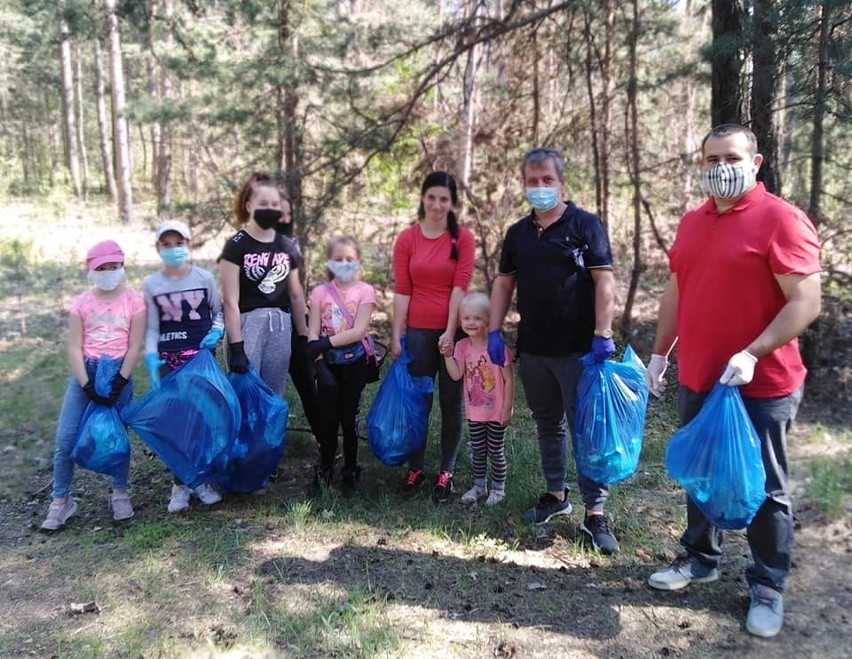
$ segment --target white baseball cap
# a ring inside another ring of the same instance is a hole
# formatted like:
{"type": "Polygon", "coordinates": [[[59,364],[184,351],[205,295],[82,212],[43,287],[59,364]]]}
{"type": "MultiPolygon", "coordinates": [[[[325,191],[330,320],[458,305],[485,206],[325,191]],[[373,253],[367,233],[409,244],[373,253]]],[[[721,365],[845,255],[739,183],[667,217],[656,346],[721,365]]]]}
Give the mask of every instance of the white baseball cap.
{"type": "Polygon", "coordinates": [[[156,227],[156,238],[157,242],[164,233],[172,231],[177,233],[182,236],[185,240],[190,240],[191,237],[189,228],[185,223],[178,220],[166,220],[156,227]]]}

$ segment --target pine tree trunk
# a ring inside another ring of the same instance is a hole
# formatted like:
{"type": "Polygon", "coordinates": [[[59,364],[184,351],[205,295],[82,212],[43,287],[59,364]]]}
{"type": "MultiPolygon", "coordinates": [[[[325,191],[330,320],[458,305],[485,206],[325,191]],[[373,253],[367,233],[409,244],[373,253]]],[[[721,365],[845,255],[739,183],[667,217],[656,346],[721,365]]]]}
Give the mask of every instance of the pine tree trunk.
{"type": "MultiPolygon", "coordinates": [[[[158,211],[164,211],[168,212],[172,204],[172,128],[167,122],[160,127],[159,146],[155,152],[156,164],[156,179],[155,183],[158,205],[158,211]]],[[[160,88],[161,100],[167,104],[173,97],[174,91],[171,78],[165,69],[160,69],[160,88]]],[[[163,0],[163,18],[168,26],[173,13],[173,0],[163,0]]],[[[173,40],[171,29],[167,29],[164,38],[165,48],[170,50],[173,40]]]]}
{"type": "Polygon", "coordinates": [[[780,183],[778,175],[778,143],[774,120],[774,112],[779,76],[778,65],[779,61],[774,13],[774,0],[755,0],[753,9],[754,15],[753,71],[751,114],[753,131],[756,135],[760,153],[764,154],[764,161],[761,167],[758,178],[763,181],[768,191],[776,194],[780,194],[780,183]]]}
{"type": "Polygon", "coordinates": [[[601,158],[599,142],[599,136],[600,128],[598,124],[597,109],[597,102],[594,91],[594,40],[592,30],[592,18],[588,9],[584,13],[584,28],[585,54],[584,63],[586,82],[586,88],[589,105],[589,118],[592,143],[592,152],[596,205],[597,216],[602,216],[603,197],[601,175],[601,158]]]}
{"type": "Polygon", "coordinates": [[[99,143],[104,180],[107,193],[110,199],[117,200],[117,194],[112,155],[111,132],[109,128],[105,91],[105,80],[101,47],[99,39],[95,38],[93,42],[95,70],[95,77],[96,109],[99,134],[99,143]]]}
{"type": "Polygon", "coordinates": [[[75,109],[73,66],[70,39],[70,32],[68,24],[64,17],[65,0],[59,2],[58,10],[60,15],[60,58],[64,138],[66,162],[71,179],[72,190],[75,197],[81,197],[80,165],[78,147],[77,123],[75,109]]]}
{"type": "Polygon", "coordinates": [[[742,31],[743,9],[739,0],[712,0],[712,24],[713,46],[710,58],[711,62],[712,89],[711,94],[711,114],[713,126],[728,123],[743,124],[742,93],[740,78],[742,66],[742,31]]]}
{"type": "Polygon", "coordinates": [[[600,217],[609,232],[609,214],[611,202],[611,192],[610,173],[611,169],[610,146],[610,138],[612,131],[612,104],[615,86],[612,70],[615,11],[613,0],[606,0],[604,4],[604,18],[605,22],[604,37],[604,54],[601,71],[603,90],[601,125],[601,139],[600,143],[601,155],[601,210],[600,217]]]}
{"type": "Polygon", "coordinates": [[[633,189],[633,198],[632,202],[634,216],[633,239],[633,264],[628,291],[620,323],[621,332],[626,337],[629,333],[632,322],[632,312],[641,273],[643,268],[641,250],[641,218],[642,206],[640,153],[638,129],[637,91],[638,87],[637,46],[640,27],[638,0],[632,0],[633,17],[631,30],[628,37],[629,65],[628,100],[627,98],[628,109],[630,156],[630,166],[633,189]]]}
{"type": "Polygon", "coordinates": [[[83,57],[82,49],[78,41],[75,48],[76,54],[75,83],[75,88],[77,104],[77,133],[78,151],[80,156],[82,192],[84,201],[88,199],[89,185],[89,168],[87,151],[85,139],[84,105],[83,84],[83,69],[82,65],[83,57]]]}
{"type": "Polygon", "coordinates": [[[125,87],[118,17],[115,12],[116,0],[105,0],[110,49],[111,92],[113,119],[115,167],[118,196],[118,211],[120,220],[123,225],[129,224],[133,218],[132,208],[133,204],[130,153],[130,139],[128,123],[124,116],[125,100],[125,87]]]}
{"type": "Polygon", "coordinates": [[[826,111],[827,91],[827,76],[829,65],[828,45],[831,13],[831,2],[824,0],[819,5],[820,18],[819,23],[818,56],[816,85],[814,92],[814,103],[811,145],[811,185],[808,212],[814,224],[819,225],[821,218],[821,206],[823,165],[825,157],[824,146],[824,119],[826,111]]]}
{"type": "MultiPolygon", "coordinates": [[[[305,212],[303,205],[302,159],[303,139],[298,117],[298,85],[295,74],[288,83],[282,86],[280,111],[283,117],[284,149],[284,158],[287,188],[289,192],[294,229],[301,245],[305,244],[306,233],[305,212]]],[[[294,36],[291,11],[291,0],[279,0],[279,24],[278,37],[280,50],[285,58],[290,58],[294,66],[298,59],[298,44],[294,36]]]]}
{"type": "MultiPolygon", "coordinates": [[[[150,13],[145,36],[145,57],[147,80],[148,96],[153,105],[158,105],[161,97],[159,79],[159,70],[154,53],[154,26],[158,19],[158,0],[150,0],[150,13]]],[[[151,170],[151,183],[156,188],[158,176],[157,167],[157,155],[159,151],[161,136],[161,129],[160,122],[155,119],[150,126],[150,140],[152,147],[151,170]]]]}

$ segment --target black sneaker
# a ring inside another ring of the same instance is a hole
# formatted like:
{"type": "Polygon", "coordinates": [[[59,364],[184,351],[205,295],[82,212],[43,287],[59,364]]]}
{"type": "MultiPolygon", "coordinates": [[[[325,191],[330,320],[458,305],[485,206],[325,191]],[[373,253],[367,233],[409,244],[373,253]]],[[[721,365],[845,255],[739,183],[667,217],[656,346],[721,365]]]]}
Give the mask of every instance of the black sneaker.
{"type": "Polygon", "coordinates": [[[432,492],[432,497],[435,502],[438,503],[447,501],[454,488],[453,477],[452,472],[446,471],[440,471],[437,476],[435,485],[432,492]]]}
{"type": "Polygon", "coordinates": [[[342,468],[340,476],[340,485],[342,490],[347,494],[353,492],[360,484],[361,468],[357,466],[353,468],[342,468]]]}
{"type": "Polygon", "coordinates": [[[609,519],[604,515],[587,515],[579,528],[582,533],[590,540],[595,549],[606,555],[616,554],[619,550],[619,545],[609,526],[609,519]]]}
{"type": "Polygon", "coordinates": [[[536,505],[528,510],[524,514],[524,519],[527,523],[536,524],[543,524],[548,522],[555,516],[564,515],[568,515],[572,512],[573,508],[568,498],[568,491],[566,488],[564,500],[561,501],[548,492],[542,495],[536,505]]]}
{"type": "Polygon", "coordinates": [[[421,470],[417,470],[409,469],[406,479],[402,486],[402,493],[406,495],[411,495],[416,493],[425,479],[425,473],[421,470]]]}

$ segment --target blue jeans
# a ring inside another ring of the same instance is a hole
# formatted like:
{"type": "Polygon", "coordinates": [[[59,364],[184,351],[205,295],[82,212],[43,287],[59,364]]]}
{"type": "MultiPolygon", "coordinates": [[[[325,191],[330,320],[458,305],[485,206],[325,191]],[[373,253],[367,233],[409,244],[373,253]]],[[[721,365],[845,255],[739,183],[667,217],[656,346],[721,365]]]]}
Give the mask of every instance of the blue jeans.
{"type": "MultiPolygon", "coordinates": [[[[66,389],[57,425],[55,441],[56,446],[53,463],[53,497],[58,498],[65,498],[69,496],[75,467],[71,454],[75,444],[81,420],[90,401],[76,378],[72,376],[66,389]]],[[[113,489],[122,489],[127,488],[130,464],[128,459],[126,468],[111,480],[113,489]]],[[[133,384],[131,379],[122,391],[116,406],[120,411],[133,397],[133,384]]],[[[86,360],[86,369],[91,381],[94,382],[97,360],[86,360]]]]}
{"type": "MultiPolygon", "coordinates": [[[[443,334],[443,330],[408,328],[406,334],[406,348],[413,358],[413,362],[409,366],[410,375],[438,377],[439,402],[441,414],[441,461],[440,470],[454,472],[462,436],[463,415],[462,410],[462,381],[455,381],[449,376],[443,359],[438,350],[438,338],[443,334]]],[[[425,462],[426,445],[423,449],[409,458],[409,469],[423,470],[425,462]]],[[[432,405],[432,394],[427,404],[430,410],[432,405]]]]}
{"type": "MultiPolygon", "coordinates": [[[[793,509],[790,495],[786,437],[803,396],[803,386],[786,396],[767,398],[742,398],[745,406],[760,439],[763,462],[766,473],[766,499],[747,529],[747,537],[754,563],[746,569],[746,579],[749,585],[761,584],[783,593],[786,576],[790,571],[793,540],[793,509]]],[[[687,528],[679,540],[689,555],[708,568],[716,568],[721,561],[722,531],[708,521],[691,499],[687,496],[687,528]]],[[[696,392],[682,386],[679,389],[679,410],[682,424],[686,424],[697,414],[707,394],[696,392]]]]}
{"type": "MultiPolygon", "coordinates": [[[[579,353],[563,356],[545,356],[533,355],[524,352],[519,355],[519,371],[527,402],[536,424],[543,472],[549,492],[564,491],[567,468],[567,444],[568,432],[573,430],[576,401],[576,389],[582,370],[579,353]]],[[[609,494],[609,487],[605,484],[595,482],[583,475],[577,469],[577,484],[587,512],[602,513],[609,494]]]]}

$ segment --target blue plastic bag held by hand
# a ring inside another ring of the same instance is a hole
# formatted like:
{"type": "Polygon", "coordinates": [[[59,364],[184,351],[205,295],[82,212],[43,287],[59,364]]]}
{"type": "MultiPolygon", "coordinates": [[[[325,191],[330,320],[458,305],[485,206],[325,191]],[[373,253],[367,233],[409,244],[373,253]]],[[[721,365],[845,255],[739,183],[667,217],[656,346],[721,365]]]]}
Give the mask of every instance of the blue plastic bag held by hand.
{"type": "Polygon", "coordinates": [[[584,369],[578,383],[573,437],[577,466],[581,473],[598,483],[614,483],[629,477],[636,471],[642,447],[644,424],[649,392],[645,379],[645,366],[628,344],[621,362],[607,360],[599,363],[591,353],[580,359],[584,369]]]}
{"type": "Polygon", "coordinates": [[[209,481],[215,468],[224,468],[241,423],[239,402],[233,389],[210,350],[201,350],[187,362],[161,379],[160,387],[147,393],[123,410],[122,416],[127,423],[181,481],[191,489],[209,481]]]}
{"type": "Polygon", "coordinates": [[[762,460],[760,441],[745,408],[738,387],[730,387],[717,382],[695,417],[674,434],[666,449],[666,466],[670,475],[676,479],[710,522],[722,529],[740,529],[748,526],[764,501],[766,475],[762,460]]]}
{"type": "MultiPolygon", "coordinates": [[[[129,437],[124,424],[115,407],[101,405],[90,401],[81,420],[76,441],[71,453],[72,459],[83,468],[116,477],[126,472],[131,450],[129,437]]],[[[98,361],[94,379],[95,389],[100,396],[109,397],[113,378],[119,371],[122,361],[102,356],[98,361]]]]}
{"type": "Polygon", "coordinates": [[[402,464],[425,444],[428,427],[429,409],[429,396],[434,390],[434,380],[427,376],[412,376],[407,368],[413,359],[402,341],[402,354],[391,365],[374,399],[367,417],[367,429],[370,448],[378,459],[385,465],[393,466],[402,464]]]}
{"type": "Polygon", "coordinates": [[[238,434],[224,468],[214,474],[215,481],[226,489],[239,492],[250,492],[263,488],[280,460],[285,448],[284,440],[289,414],[288,404],[263,381],[252,366],[246,374],[230,373],[226,376],[237,394],[241,411],[241,422],[238,434]]]}

